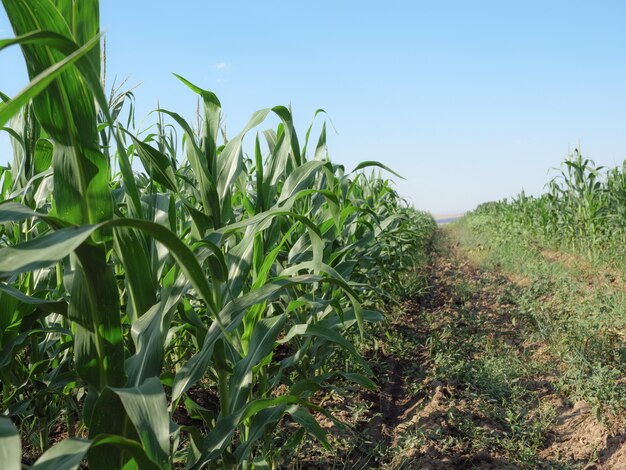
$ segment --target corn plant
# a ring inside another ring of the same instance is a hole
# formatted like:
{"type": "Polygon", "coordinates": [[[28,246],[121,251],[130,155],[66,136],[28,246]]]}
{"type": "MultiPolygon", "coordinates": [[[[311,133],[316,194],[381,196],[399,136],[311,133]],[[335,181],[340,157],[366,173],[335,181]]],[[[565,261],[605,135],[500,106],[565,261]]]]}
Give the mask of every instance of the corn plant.
{"type": "Polygon", "coordinates": [[[547,191],[539,197],[529,197],[522,193],[512,200],[486,205],[478,209],[476,213],[491,216],[503,239],[511,239],[514,234],[520,235],[523,240],[536,240],[585,255],[590,258],[608,255],[614,259],[623,259],[626,225],[624,199],[625,178],[623,166],[609,169],[595,165],[593,161],[584,157],[578,149],[564,161],[558,174],[546,185],[547,191]]]}

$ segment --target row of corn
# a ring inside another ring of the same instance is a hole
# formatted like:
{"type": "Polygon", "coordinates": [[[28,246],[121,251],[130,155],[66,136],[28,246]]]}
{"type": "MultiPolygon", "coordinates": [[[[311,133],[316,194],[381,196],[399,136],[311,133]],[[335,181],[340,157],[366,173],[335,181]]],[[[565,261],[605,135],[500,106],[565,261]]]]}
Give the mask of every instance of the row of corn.
{"type": "Polygon", "coordinates": [[[498,231],[503,238],[510,239],[515,235],[527,240],[539,240],[592,258],[597,257],[617,256],[623,259],[626,243],[626,166],[618,166],[611,168],[596,166],[592,160],[585,158],[579,150],[575,150],[563,163],[557,175],[552,178],[546,186],[546,191],[538,197],[527,195],[523,192],[511,200],[483,204],[474,214],[490,216],[491,223],[490,232],[498,231]]]}
{"type": "Polygon", "coordinates": [[[365,162],[350,173],[327,158],[325,123],[316,142],[310,141],[310,126],[302,143],[296,134],[290,109],[280,106],[255,112],[240,133],[227,139],[222,129],[221,103],[214,94],[178,77],[202,105],[200,125],[192,125],[172,110],[156,109],[157,123],[143,132],[133,127],[133,94],[117,90],[107,97],[102,88],[98,0],[2,0],[16,38],[0,41],[0,47],[21,46],[31,82],[14,99],[0,93],[0,128],[11,135],[13,164],[0,168],[0,457],[3,469],[75,469],[87,464],[90,469],[270,468],[309,436],[330,445],[317,418],[331,415],[315,398],[339,384],[373,388],[370,368],[357,349],[368,333],[368,323],[381,321],[380,305],[401,295],[403,273],[413,270],[435,228],[431,216],[408,207],[379,172],[388,169],[378,162],[365,162]],[[270,115],[279,123],[275,129],[257,130],[270,115]]]}

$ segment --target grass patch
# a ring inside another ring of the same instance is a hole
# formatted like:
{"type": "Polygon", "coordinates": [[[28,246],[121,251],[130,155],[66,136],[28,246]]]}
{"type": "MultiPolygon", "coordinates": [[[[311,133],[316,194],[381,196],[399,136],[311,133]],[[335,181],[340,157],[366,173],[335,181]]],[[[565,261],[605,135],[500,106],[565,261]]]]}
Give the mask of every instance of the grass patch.
{"type": "Polygon", "coordinates": [[[453,228],[458,235],[470,256],[486,269],[499,270],[515,281],[518,287],[510,289],[505,294],[508,301],[516,305],[518,319],[528,325],[528,338],[545,342],[551,355],[558,359],[560,374],[557,383],[559,391],[574,401],[584,400],[592,406],[599,419],[609,422],[622,414],[626,407],[626,343],[623,332],[626,325],[626,294],[623,286],[613,285],[607,266],[590,263],[587,259],[552,251],[538,244],[513,239],[505,240],[489,236],[488,222],[481,217],[470,217],[453,228]]]}

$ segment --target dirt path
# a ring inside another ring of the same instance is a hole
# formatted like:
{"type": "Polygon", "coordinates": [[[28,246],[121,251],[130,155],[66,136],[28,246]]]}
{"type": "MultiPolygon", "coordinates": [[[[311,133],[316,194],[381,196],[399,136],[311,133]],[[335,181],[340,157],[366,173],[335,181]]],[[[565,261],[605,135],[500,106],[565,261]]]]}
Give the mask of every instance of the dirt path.
{"type": "Polygon", "coordinates": [[[554,463],[532,455],[531,446],[540,439],[537,428],[541,427],[540,396],[547,397],[550,393],[547,377],[536,377],[525,367],[540,345],[525,343],[514,317],[515,306],[507,300],[509,281],[500,275],[479,271],[460,251],[448,237],[442,235],[428,270],[430,289],[419,301],[405,302],[402,314],[394,317],[393,326],[417,352],[412,358],[406,355],[399,362],[405,368],[398,373],[404,377],[404,386],[391,397],[396,411],[394,426],[389,430],[391,447],[386,463],[393,468],[516,468],[521,456],[531,466],[554,463]],[[530,426],[522,422],[531,410],[537,414],[530,426]],[[414,372],[416,363],[421,364],[419,377],[414,372]],[[519,433],[509,437],[517,426],[519,433]]]}
{"type": "Polygon", "coordinates": [[[600,423],[591,407],[581,401],[572,402],[559,393],[560,365],[558,359],[551,356],[548,346],[540,340],[535,326],[519,310],[515,300],[532,291],[497,272],[483,271],[471,261],[455,239],[443,231],[429,268],[430,292],[419,301],[405,304],[405,314],[395,318],[394,325],[398,331],[411,331],[406,340],[416,345],[415,362],[422,364],[421,376],[410,375],[414,366],[407,356],[402,364],[409,364],[409,370],[399,371],[406,376],[404,389],[393,396],[397,419],[395,427],[390,431],[392,444],[388,462],[393,468],[626,468],[626,437],[623,427],[600,423]]]}
{"type": "Polygon", "coordinates": [[[428,269],[429,289],[421,298],[406,302],[392,315],[378,347],[365,355],[374,365],[380,387],[377,391],[357,392],[352,396],[338,395],[327,404],[335,408],[337,416],[349,424],[349,429],[340,429],[327,422],[335,449],[332,458],[327,454],[293,468],[397,468],[418,469],[593,468],[616,469],[626,468],[626,435],[599,423],[591,409],[583,402],[571,402],[558,393],[559,361],[549,353],[547,345],[537,339],[536,328],[519,310],[515,300],[529,288],[498,273],[480,270],[468,257],[455,239],[442,232],[428,269]]]}

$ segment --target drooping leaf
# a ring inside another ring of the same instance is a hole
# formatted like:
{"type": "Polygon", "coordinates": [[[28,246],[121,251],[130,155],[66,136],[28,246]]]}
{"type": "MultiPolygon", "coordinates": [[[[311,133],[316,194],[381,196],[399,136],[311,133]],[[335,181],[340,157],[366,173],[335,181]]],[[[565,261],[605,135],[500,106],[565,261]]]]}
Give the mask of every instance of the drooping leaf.
{"type": "Polygon", "coordinates": [[[364,168],[371,167],[373,167],[372,166],[381,168],[391,173],[399,178],[404,179],[406,179],[403,177],[395,172],[385,165],[379,162],[375,161],[365,161],[360,163],[356,166],[352,172],[353,173],[364,168]]]}

